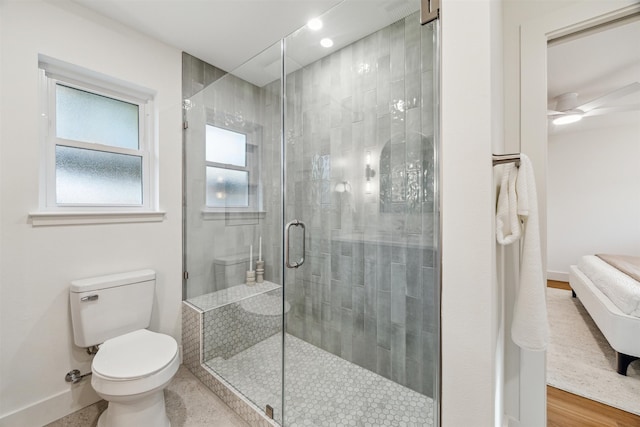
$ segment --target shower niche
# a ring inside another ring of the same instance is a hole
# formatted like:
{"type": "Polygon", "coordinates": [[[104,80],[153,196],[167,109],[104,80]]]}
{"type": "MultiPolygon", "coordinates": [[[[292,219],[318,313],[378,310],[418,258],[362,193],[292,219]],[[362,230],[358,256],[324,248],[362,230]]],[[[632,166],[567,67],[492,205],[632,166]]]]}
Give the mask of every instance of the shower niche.
{"type": "Polygon", "coordinates": [[[419,24],[419,2],[409,0],[361,2],[346,0],[319,18],[324,22],[323,32],[303,27],[232,72],[224,72],[188,54],[183,54],[184,132],[184,264],[183,343],[185,365],[250,423],[257,425],[384,425],[439,425],[440,277],[437,105],[438,23],[419,24]],[[234,139],[217,145],[206,131],[213,126],[229,132],[234,139]],[[323,48],[318,42],[333,33],[336,39],[332,48],[323,48]],[[345,23],[366,18],[367,26],[346,29],[345,23]],[[253,283],[257,267],[265,267],[260,282],[253,283]]]}

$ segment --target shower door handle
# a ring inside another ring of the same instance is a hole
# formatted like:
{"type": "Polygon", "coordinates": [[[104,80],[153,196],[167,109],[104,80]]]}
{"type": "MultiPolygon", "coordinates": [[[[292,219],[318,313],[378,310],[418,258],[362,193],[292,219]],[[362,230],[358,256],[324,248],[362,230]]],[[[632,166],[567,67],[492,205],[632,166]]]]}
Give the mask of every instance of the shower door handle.
{"type": "Polygon", "coordinates": [[[286,224],[285,229],[285,261],[286,267],[291,268],[297,268],[304,264],[305,258],[304,256],[305,252],[305,240],[306,228],[304,223],[298,220],[294,220],[286,224]],[[302,227],[302,255],[300,259],[292,264],[289,259],[290,253],[289,244],[290,240],[289,235],[291,226],[302,227]]]}

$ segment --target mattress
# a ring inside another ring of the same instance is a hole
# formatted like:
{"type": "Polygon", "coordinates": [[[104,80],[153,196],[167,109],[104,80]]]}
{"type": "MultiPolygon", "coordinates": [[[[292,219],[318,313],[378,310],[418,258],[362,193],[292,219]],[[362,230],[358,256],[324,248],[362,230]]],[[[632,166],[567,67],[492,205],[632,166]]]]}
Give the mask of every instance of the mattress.
{"type": "Polygon", "coordinates": [[[580,260],[577,267],[587,276],[600,291],[604,294],[624,313],[631,316],[640,317],[640,283],[624,273],[594,255],[585,255],[580,260]]]}

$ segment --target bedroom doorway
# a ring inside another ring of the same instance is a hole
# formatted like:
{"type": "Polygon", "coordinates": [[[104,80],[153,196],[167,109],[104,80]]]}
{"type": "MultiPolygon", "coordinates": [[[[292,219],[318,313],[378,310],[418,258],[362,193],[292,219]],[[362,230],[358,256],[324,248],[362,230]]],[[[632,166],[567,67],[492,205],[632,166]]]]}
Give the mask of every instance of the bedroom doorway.
{"type": "Polygon", "coordinates": [[[547,174],[547,278],[557,284],[547,292],[551,340],[547,354],[547,382],[550,386],[609,405],[640,416],[640,402],[636,401],[640,390],[640,361],[630,363],[626,377],[616,373],[616,354],[579,298],[572,298],[568,287],[570,266],[579,263],[583,255],[604,253],[640,256],[640,195],[637,191],[640,170],[637,166],[640,155],[640,51],[637,46],[640,35],[640,16],[638,13],[550,40],[547,47],[547,97],[548,101],[547,174]]]}
{"type": "MultiPolygon", "coordinates": [[[[529,157],[534,165],[536,187],[538,191],[538,206],[540,214],[541,248],[545,265],[547,257],[547,170],[548,165],[547,122],[547,41],[552,39],[622,17],[640,12],[640,4],[634,0],[622,0],[602,2],[582,2],[561,6],[556,9],[548,9],[533,19],[521,19],[518,27],[517,72],[518,78],[512,87],[517,88],[516,98],[507,105],[509,111],[517,111],[513,118],[518,120],[508,120],[513,126],[505,127],[507,140],[519,141],[519,149],[529,157]]],[[[519,396],[519,400],[514,407],[514,417],[522,427],[546,425],[547,396],[546,375],[547,355],[543,353],[537,354],[533,352],[511,352],[506,355],[516,361],[515,370],[517,381],[511,394],[519,396]]]]}

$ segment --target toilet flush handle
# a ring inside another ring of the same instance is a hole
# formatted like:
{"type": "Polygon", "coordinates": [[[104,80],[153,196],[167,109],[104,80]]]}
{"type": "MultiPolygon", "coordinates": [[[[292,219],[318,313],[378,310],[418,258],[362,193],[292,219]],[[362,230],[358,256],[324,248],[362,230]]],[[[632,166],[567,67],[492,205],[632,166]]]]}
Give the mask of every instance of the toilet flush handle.
{"type": "Polygon", "coordinates": [[[88,295],[90,296],[81,297],[80,300],[82,302],[93,301],[98,300],[99,296],[98,294],[88,295]]]}

